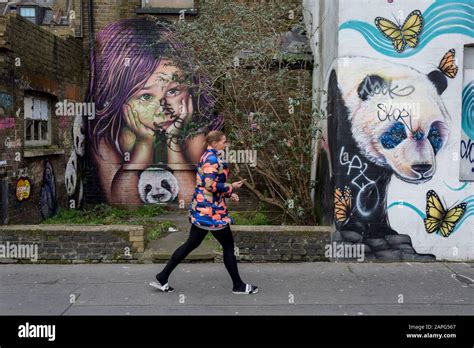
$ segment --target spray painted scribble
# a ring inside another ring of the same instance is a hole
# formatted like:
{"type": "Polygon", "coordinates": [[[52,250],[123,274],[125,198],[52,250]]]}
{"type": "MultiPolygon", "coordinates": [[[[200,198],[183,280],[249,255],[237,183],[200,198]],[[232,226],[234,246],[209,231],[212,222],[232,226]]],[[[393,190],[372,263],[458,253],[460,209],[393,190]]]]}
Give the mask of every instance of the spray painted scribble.
{"type": "MultiPolygon", "coordinates": [[[[462,112],[461,119],[462,131],[460,143],[460,174],[462,180],[474,180],[474,81],[468,79],[462,91],[462,112]]],[[[472,77],[473,73],[472,70],[469,71],[472,77]]],[[[466,75],[466,79],[471,77],[466,75]]]]}
{"type": "Polygon", "coordinates": [[[15,128],[16,124],[16,119],[11,117],[6,117],[8,118],[4,118],[0,119],[0,129],[11,129],[15,128]]]}

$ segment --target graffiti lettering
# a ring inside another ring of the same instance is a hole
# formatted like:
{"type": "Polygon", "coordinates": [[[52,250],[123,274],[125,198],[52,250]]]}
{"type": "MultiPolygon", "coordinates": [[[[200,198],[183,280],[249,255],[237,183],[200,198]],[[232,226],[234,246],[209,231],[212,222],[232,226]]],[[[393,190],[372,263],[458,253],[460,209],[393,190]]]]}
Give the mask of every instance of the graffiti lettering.
{"type": "Polygon", "coordinates": [[[393,122],[403,122],[408,129],[412,132],[412,114],[419,114],[419,105],[415,103],[411,105],[407,104],[389,104],[381,103],[377,105],[377,115],[378,119],[382,122],[386,121],[393,122]]]}
{"type": "Polygon", "coordinates": [[[19,89],[24,90],[29,90],[33,89],[31,86],[31,81],[27,78],[23,76],[19,78],[14,80],[15,84],[19,89]]]}
{"type": "Polygon", "coordinates": [[[2,92],[0,92],[0,105],[6,107],[11,107],[13,102],[12,96],[6,93],[2,92]]]}
{"type": "Polygon", "coordinates": [[[8,118],[0,119],[0,129],[4,129],[15,128],[16,122],[15,118],[10,117],[8,118]]]}
{"type": "Polygon", "coordinates": [[[467,143],[463,140],[461,140],[460,154],[462,159],[470,160],[469,161],[470,163],[474,163],[474,153],[473,149],[474,147],[474,143],[470,138],[467,142],[467,143]]]}
{"type": "Polygon", "coordinates": [[[21,147],[22,145],[21,139],[19,138],[17,138],[13,140],[10,139],[10,137],[7,137],[5,140],[4,144],[6,148],[12,148],[21,147]]]}
{"type": "Polygon", "coordinates": [[[379,202],[379,194],[376,182],[367,177],[365,173],[368,167],[367,163],[362,162],[359,156],[355,155],[350,160],[348,152],[345,152],[345,148],[342,146],[340,154],[340,164],[348,167],[346,175],[352,175],[357,174],[351,182],[355,186],[357,187],[358,191],[356,198],[356,207],[363,216],[368,216],[377,206],[379,202]],[[370,203],[370,206],[366,205],[370,203]]]}
{"type": "Polygon", "coordinates": [[[377,79],[373,79],[369,78],[366,78],[360,92],[361,93],[371,96],[378,95],[387,95],[391,98],[398,97],[405,97],[411,95],[415,90],[414,86],[408,85],[410,86],[401,87],[398,85],[391,85],[394,83],[391,81],[384,81],[382,82],[377,79]]]}
{"type": "Polygon", "coordinates": [[[29,177],[28,176],[28,168],[19,168],[18,174],[17,176],[17,172],[13,172],[13,178],[29,177]]]}

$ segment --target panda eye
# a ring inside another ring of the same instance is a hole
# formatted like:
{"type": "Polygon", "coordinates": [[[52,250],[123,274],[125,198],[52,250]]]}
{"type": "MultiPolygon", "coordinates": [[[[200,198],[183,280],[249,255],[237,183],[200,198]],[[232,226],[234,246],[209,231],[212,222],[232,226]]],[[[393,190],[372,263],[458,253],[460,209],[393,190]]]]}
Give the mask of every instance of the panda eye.
{"type": "Polygon", "coordinates": [[[405,130],[405,126],[400,122],[396,122],[389,130],[382,134],[381,138],[380,136],[380,141],[382,145],[385,149],[392,149],[394,148],[407,138],[407,135],[405,130]]]}
{"type": "Polygon", "coordinates": [[[434,150],[435,154],[441,149],[443,142],[441,133],[438,127],[434,124],[430,126],[430,128],[427,139],[428,139],[432,146],[434,150]]]}
{"type": "Polygon", "coordinates": [[[145,187],[145,193],[149,193],[152,189],[152,186],[149,184],[148,183],[145,187]]]}
{"type": "Polygon", "coordinates": [[[171,187],[169,183],[165,180],[163,180],[161,184],[162,187],[169,191],[171,191],[171,187]]]}

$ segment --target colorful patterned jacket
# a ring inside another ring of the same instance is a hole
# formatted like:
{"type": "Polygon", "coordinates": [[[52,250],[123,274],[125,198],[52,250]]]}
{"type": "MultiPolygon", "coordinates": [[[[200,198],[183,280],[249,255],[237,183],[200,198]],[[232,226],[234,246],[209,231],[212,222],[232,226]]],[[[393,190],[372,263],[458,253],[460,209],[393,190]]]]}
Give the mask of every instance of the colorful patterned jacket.
{"type": "Polygon", "coordinates": [[[200,162],[197,167],[195,191],[191,202],[189,206],[189,221],[193,224],[198,226],[216,228],[224,226],[228,224],[233,224],[233,219],[228,215],[225,197],[230,197],[233,189],[231,184],[225,183],[229,174],[228,164],[222,161],[218,156],[218,151],[208,146],[205,153],[201,157],[200,162]]]}

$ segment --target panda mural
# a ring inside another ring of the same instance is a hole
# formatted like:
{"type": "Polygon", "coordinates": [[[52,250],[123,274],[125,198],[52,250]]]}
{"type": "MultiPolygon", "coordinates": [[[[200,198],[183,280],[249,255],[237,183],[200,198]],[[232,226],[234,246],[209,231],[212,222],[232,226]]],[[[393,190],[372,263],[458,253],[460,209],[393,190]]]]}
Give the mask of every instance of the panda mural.
{"type": "Polygon", "coordinates": [[[431,254],[420,254],[415,251],[409,236],[391,228],[387,213],[387,189],[393,175],[412,186],[431,180],[437,169],[436,157],[447,142],[449,116],[440,96],[447,87],[447,80],[441,71],[435,70],[427,75],[407,66],[377,59],[362,57],[345,57],[338,61],[337,73],[335,65],[331,70],[327,84],[327,143],[322,145],[329,151],[328,160],[332,194],[334,198],[333,210],[328,208],[336,223],[336,240],[364,245],[367,259],[433,261],[436,257],[431,254]]]}
{"type": "Polygon", "coordinates": [[[83,174],[85,170],[84,158],[85,152],[85,145],[86,141],[85,134],[85,123],[83,115],[77,115],[74,120],[74,124],[71,130],[71,135],[74,145],[67,163],[65,171],[65,184],[68,197],[68,207],[73,209],[82,207],[83,203],[83,174]]]}
{"type": "Polygon", "coordinates": [[[138,189],[141,200],[145,203],[155,204],[164,203],[170,203],[174,201],[178,195],[179,189],[179,185],[177,179],[171,172],[171,171],[160,168],[149,168],[142,172],[139,180],[138,189]]]}

